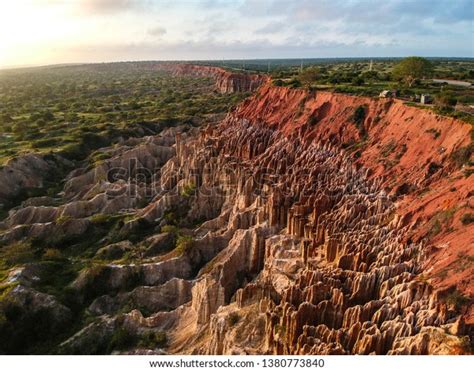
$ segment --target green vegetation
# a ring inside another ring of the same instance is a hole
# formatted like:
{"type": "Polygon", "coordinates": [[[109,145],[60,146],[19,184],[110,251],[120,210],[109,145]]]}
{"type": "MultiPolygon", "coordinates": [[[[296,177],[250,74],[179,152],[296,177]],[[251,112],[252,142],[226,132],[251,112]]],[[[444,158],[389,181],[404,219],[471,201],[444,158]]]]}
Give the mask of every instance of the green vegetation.
{"type": "Polygon", "coordinates": [[[224,95],[215,92],[212,79],[194,78],[175,78],[156,69],[153,63],[143,62],[49,67],[0,71],[0,96],[2,103],[0,110],[0,164],[21,153],[33,151],[47,153],[52,152],[59,153],[72,160],[83,160],[95,149],[117,142],[120,138],[150,134],[164,127],[187,121],[194,120],[209,114],[225,112],[234,104],[243,98],[245,94],[224,95]]]}
{"type": "Polygon", "coordinates": [[[128,349],[134,346],[150,349],[162,348],[166,347],[168,340],[165,332],[159,331],[146,331],[138,335],[132,334],[129,330],[124,327],[120,327],[115,329],[108,346],[107,353],[110,353],[115,350],[119,351],[128,349]]]}
{"type": "Polygon", "coordinates": [[[455,290],[446,297],[446,300],[447,304],[453,306],[456,311],[460,312],[463,306],[465,306],[471,302],[471,300],[458,291],[456,290],[455,290]]]}
{"type": "Polygon", "coordinates": [[[196,186],[194,182],[190,182],[184,186],[180,192],[181,196],[188,197],[193,196],[196,190],[196,186]]]}
{"type": "Polygon", "coordinates": [[[451,155],[452,160],[458,165],[456,166],[461,166],[470,163],[470,159],[474,150],[474,143],[470,143],[470,144],[464,147],[462,147],[454,151],[451,155]]]}
{"type": "Polygon", "coordinates": [[[453,94],[452,92],[447,92],[441,91],[443,92],[438,93],[435,98],[435,107],[437,111],[441,113],[445,113],[452,112],[457,103],[457,99],[456,98],[453,94]]]}
{"type": "Polygon", "coordinates": [[[312,66],[305,69],[299,73],[298,78],[305,87],[310,87],[313,82],[317,80],[321,73],[319,68],[314,66],[312,66]]]}
{"type": "Polygon", "coordinates": [[[433,67],[431,62],[425,58],[413,56],[404,59],[394,66],[393,70],[393,74],[395,78],[401,80],[405,83],[410,87],[414,84],[416,80],[429,77],[432,72],[433,67]]]}
{"type": "Polygon", "coordinates": [[[115,330],[109,343],[108,350],[108,354],[115,350],[124,350],[130,347],[134,344],[135,340],[133,335],[124,327],[120,327],[115,330]]]}
{"type": "Polygon", "coordinates": [[[182,235],[177,237],[176,246],[175,252],[176,252],[178,256],[182,255],[189,251],[192,246],[193,240],[192,236],[182,235]]]}
{"type": "Polygon", "coordinates": [[[353,116],[353,121],[357,128],[361,137],[364,137],[366,134],[364,123],[366,115],[366,107],[364,106],[358,106],[355,110],[353,116]]]}
{"type": "Polygon", "coordinates": [[[147,331],[142,334],[139,339],[138,344],[139,347],[151,349],[162,348],[166,347],[168,340],[165,332],[159,331],[147,331]]]}

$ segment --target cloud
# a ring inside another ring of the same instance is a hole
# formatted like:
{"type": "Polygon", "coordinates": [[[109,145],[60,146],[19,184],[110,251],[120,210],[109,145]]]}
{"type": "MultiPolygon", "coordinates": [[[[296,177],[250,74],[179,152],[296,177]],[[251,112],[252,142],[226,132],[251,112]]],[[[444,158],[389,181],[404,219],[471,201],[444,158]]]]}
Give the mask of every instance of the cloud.
{"type": "Polygon", "coordinates": [[[396,40],[388,40],[382,43],[378,42],[369,42],[363,38],[358,39],[346,40],[342,37],[337,40],[307,40],[311,38],[289,38],[283,42],[276,43],[265,37],[261,37],[246,41],[226,41],[211,39],[203,39],[198,41],[180,40],[172,42],[146,42],[107,44],[101,45],[71,46],[71,56],[94,55],[97,61],[132,60],[172,60],[241,59],[264,58],[307,58],[340,57],[385,57],[389,56],[400,57],[410,55],[433,56],[444,56],[463,55],[462,43],[452,43],[442,52],[437,49],[437,45],[433,43],[418,44],[416,40],[404,43],[396,40]]]}
{"type": "Polygon", "coordinates": [[[80,0],[79,5],[82,11],[89,14],[100,15],[107,14],[111,14],[143,8],[149,1],[135,0],[80,0]]]}
{"type": "Polygon", "coordinates": [[[271,22],[260,28],[255,31],[256,34],[271,34],[280,32],[286,29],[287,28],[285,23],[277,21],[273,21],[275,22],[271,22]]]}
{"type": "Polygon", "coordinates": [[[166,34],[167,30],[163,27],[159,26],[157,26],[148,30],[148,34],[152,36],[159,37],[160,37],[166,34]]]}

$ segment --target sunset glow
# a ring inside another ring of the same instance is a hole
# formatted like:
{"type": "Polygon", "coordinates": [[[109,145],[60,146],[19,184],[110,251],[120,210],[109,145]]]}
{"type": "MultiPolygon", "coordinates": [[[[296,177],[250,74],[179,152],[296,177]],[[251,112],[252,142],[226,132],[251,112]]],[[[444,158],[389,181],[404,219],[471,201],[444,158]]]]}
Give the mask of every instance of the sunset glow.
{"type": "Polygon", "coordinates": [[[374,5],[369,1],[269,1],[250,0],[230,1],[208,0],[204,1],[134,0],[3,0],[0,4],[0,66],[123,60],[166,59],[213,59],[236,58],[373,56],[403,56],[415,53],[428,56],[473,56],[472,23],[473,4],[471,0],[453,2],[449,13],[441,1],[410,1],[400,0],[374,5]]]}

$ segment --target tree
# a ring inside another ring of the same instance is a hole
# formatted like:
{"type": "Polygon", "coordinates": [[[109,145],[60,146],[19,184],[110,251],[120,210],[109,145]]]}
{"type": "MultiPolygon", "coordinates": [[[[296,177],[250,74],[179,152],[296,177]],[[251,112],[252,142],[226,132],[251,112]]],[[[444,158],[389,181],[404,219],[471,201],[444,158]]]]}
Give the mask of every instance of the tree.
{"type": "Polygon", "coordinates": [[[304,86],[309,86],[318,79],[318,78],[320,74],[319,68],[315,67],[307,67],[309,68],[305,68],[299,75],[298,78],[304,86]]]}
{"type": "Polygon", "coordinates": [[[357,76],[352,79],[352,84],[358,86],[359,86],[363,85],[365,81],[364,82],[364,78],[360,76],[357,76]]]}
{"type": "Polygon", "coordinates": [[[393,75],[398,79],[403,80],[410,88],[416,80],[419,79],[428,77],[431,73],[433,68],[431,62],[424,58],[420,57],[412,56],[404,59],[395,66],[393,70],[393,75]]]}
{"type": "Polygon", "coordinates": [[[448,92],[442,92],[435,97],[435,104],[436,106],[439,110],[448,112],[453,110],[457,103],[457,99],[450,93],[448,92]]]}

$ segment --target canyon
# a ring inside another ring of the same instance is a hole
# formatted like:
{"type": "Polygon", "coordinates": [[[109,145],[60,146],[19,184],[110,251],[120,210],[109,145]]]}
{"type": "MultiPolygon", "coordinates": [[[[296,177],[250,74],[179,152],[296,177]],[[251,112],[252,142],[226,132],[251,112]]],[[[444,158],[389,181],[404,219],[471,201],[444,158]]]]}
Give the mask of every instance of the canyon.
{"type": "MultiPolygon", "coordinates": [[[[133,347],[121,353],[136,354],[461,354],[471,353],[473,334],[474,223],[463,223],[463,216],[472,213],[474,189],[469,163],[472,158],[471,125],[388,98],[375,99],[328,92],[273,86],[267,76],[235,73],[215,67],[164,63],[157,66],[175,76],[212,77],[219,93],[254,92],[221,120],[196,127],[183,124],[143,138],[131,138],[117,146],[101,149],[109,155],[102,163],[72,171],[67,177],[62,192],[64,202],[58,203],[47,197],[31,198],[12,210],[2,224],[1,241],[11,244],[30,236],[43,243],[67,243],[88,233],[113,215],[126,215],[118,225],[119,240],[102,241],[104,246],[94,254],[106,264],[84,268],[68,288],[95,319],[58,344],[58,354],[92,354],[104,352],[117,329],[124,328],[131,334],[166,333],[168,346],[160,348],[133,347]],[[132,251],[138,255],[133,261],[120,260],[132,251]],[[172,227],[171,219],[180,220],[172,227]]],[[[7,280],[17,285],[6,294],[22,310],[51,314],[53,329],[72,323],[72,312],[53,296],[35,289],[44,273],[32,264],[10,271],[7,280]]],[[[54,159],[35,158],[10,162],[0,175],[0,197],[9,198],[10,183],[38,186],[54,159]]]]}

